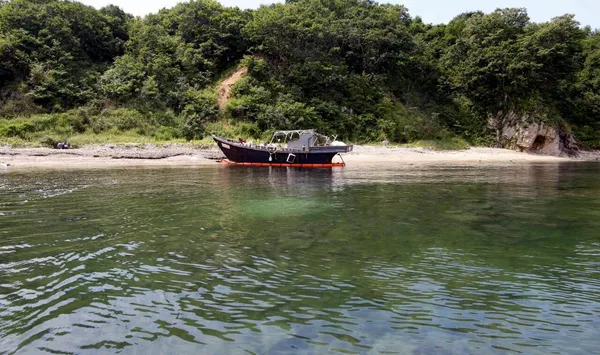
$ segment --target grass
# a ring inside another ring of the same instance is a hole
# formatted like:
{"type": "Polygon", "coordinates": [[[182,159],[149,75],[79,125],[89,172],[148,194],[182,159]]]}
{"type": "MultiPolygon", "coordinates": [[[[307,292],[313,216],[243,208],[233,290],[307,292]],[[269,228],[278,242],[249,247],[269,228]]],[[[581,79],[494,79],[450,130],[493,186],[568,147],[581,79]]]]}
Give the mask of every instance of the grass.
{"type": "Polygon", "coordinates": [[[207,124],[206,127],[206,132],[217,135],[217,136],[235,138],[241,138],[252,141],[269,141],[274,131],[261,131],[256,124],[244,122],[234,122],[227,120],[220,120],[220,121],[207,124]]]}
{"type": "MultiPolygon", "coordinates": [[[[90,132],[76,134],[68,138],[70,144],[74,147],[89,145],[95,145],[112,144],[116,145],[137,144],[153,144],[157,145],[166,144],[211,144],[206,139],[200,140],[188,141],[184,139],[170,139],[164,140],[149,136],[140,135],[133,131],[128,131],[124,132],[104,132],[97,134],[90,132]]],[[[0,145],[15,147],[51,147],[54,145],[48,142],[61,141],[65,139],[59,139],[54,132],[43,131],[27,137],[26,139],[19,137],[0,137],[0,145]]]]}
{"type": "Polygon", "coordinates": [[[153,144],[176,143],[183,144],[188,142],[184,139],[169,139],[165,140],[156,138],[151,136],[144,136],[132,131],[128,131],[124,132],[104,132],[97,134],[91,132],[87,132],[75,135],[70,138],[70,142],[75,145],[108,144],[124,144],[128,143],[147,144],[153,144]]]}
{"type": "MultiPolygon", "coordinates": [[[[156,145],[175,144],[181,144],[211,146],[215,144],[212,138],[207,135],[203,139],[190,141],[181,138],[173,139],[157,139],[157,137],[141,135],[134,131],[127,131],[123,132],[115,131],[96,133],[90,132],[81,133],[72,135],[68,139],[73,147],[78,147],[88,145],[100,145],[109,144],[116,145],[139,144],[152,144],[156,145]]],[[[27,138],[15,137],[0,137],[0,145],[14,147],[50,147],[54,145],[49,143],[49,141],[61,141],[65,139],[59,137],[55,132],[49,131],[42,131],[27,136],[27,138]]],[[[469,144],[461,138],[455,137],[436,140],[422,140],[400,145],[389,145],[393,147],[422,148],[436,151],[465,150],[469,148],[469,144]]],[[[258,139],[254,138],[246,132],[242,132],[232,127],[221,127],[216,134],[232,138],[241,138],[257,142],[262,142],[264,137],[258,139]]],[[[368,142],[364,145],[380,146],[384,146],[379,142],[368,142]]]]}
{"type": "MultiPolygon", "coordinates": [[[[102,115],[98,115],[85,119],[77,112],[70,112],[62,114],[49,114],[10,119],[0,119],[0,145],[15,147],[55,147],[56,143],[67,140],[74,146],[113,144],[117,145],[134,144],[188,144],[215,145],[208,132],[223,137],[240,138],[256,142],[265,142],[270,140],[273,131],[262,131],[256,123],[244,122],[224,119],[214,122],[207,123],[204,127],[206,134],[201,140],[189,141],[183,138],[180,128],[172,126],[160,126],[158,122],[146,118],[137,111],[124,109],[117,109],[102,115]]],[[[464,139],[446,133],[441,139],[427,140],[419,140],[400,146],[405,147],[419,147],[439,151],[468,149],[469,145],[464,139]]],[[[382,145],[376,142],[367,142],[368,145],[382,145]]]]}

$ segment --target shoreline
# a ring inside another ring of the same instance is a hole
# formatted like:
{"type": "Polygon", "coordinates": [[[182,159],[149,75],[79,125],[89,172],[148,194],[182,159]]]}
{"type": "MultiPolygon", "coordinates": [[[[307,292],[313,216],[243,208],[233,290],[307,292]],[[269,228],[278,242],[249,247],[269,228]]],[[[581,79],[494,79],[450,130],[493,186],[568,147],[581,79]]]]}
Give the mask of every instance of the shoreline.
{"type": "MultiPolygon", "coordinates": [[[[70,169],[139,167],[160,167],[197,166],[215,164],[224,157],[218,147],[197,146],[172,144],[168,145],[130,144],[132,145],[110,145],[86,146],[74,149],[60,150],[48,148],[20,148],[0,147],[0,171],[12,171],[24,169],[70,169]]],[[[343,159],[349,166],[382,165],[423,165],[436,164],[445,165],[484,164],[489,165],[523,163],[600,162],[600,152],[582,152],[578,158],[570,158],[522,153],[508,149],[477,147],[472,147],[463,151],[437,151],[421,148],[414,148],[355,145],[353,152],[343,154],[343,159]]]]}

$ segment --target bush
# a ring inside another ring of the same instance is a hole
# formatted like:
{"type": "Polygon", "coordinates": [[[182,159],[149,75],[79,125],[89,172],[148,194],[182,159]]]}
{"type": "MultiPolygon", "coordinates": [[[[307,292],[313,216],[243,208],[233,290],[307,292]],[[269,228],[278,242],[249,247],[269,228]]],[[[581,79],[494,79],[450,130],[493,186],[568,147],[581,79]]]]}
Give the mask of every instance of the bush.
{"type": "Polygon", "coordinates": [[[256,56],[245,56],[240,63],[248,68],[248,73],[254,77],[261,78],[265,78],[267,74],[267,64],[265,60],[261,58],[257,58],[256,56]]]}
{"type": "Polygon", "coordinates": [[[160,126],[153,135],[156,140],[161,141],[166,141],[174,139],[180,138],[180,131],[177,129],[173,127],[164,126],[160,126]]]}
{"type": "Polygon", "coordinates": [[[103,74],[100,78],[100,87],[105,95],[116,100],[124,101],[130,99],[135,96],[139,95],[144,82],[145,75],[143,65],[137,61],[131,56],[127,54],[116,59],[112,67],[103,74]]]}
{"type": "Polygon", "coordinates": [[[185,107],[183,111],[184,120],[181,129],[184,138],[189,140],[196,139],[200,139],[204,136],[205,126],[207,123],[217,121],[219,112],[216,95],[212,92],[206,90],[204,91],[188,90],[185,95],[185,107]]]}
{"type": "Polygon", "coordinates": [[[162,126],[175,127],[178,125],[178,121],[179,117],[173,110],[169,109],[163,111],[155,112],[150,113],[152,123],[157,124],[155,125],[162,126]]]}
{"type": "Polygon", "coordinates": [[[89,124],[89,118],[81,113],[81,110],[77,109],[78,110],[72,110],[66,113],[59,115],[58,124],[59,126],[73,131],[79,133],[83,133],[86,129],[89,124]]]}
{"type": "Polygon", "coordinates": [[[184,107],[183,114],[186,116],[197,115],[204,118],[215,121],[218,117],[219,112],[218,107],[216,94],[214,92],[207,90],[200,91],[196,90],[188,90],[184,95],[184,107]]]}
{"type": "Polygon", "coordinates": [[[50,129],[56,126],[57,120],[57,115],[37,115],[30,118],[6,120],[0,120],[0,136],[5,137],[17,137],[23,139],[27,139],[32,133],[39,132],[50,129]]]}
{"type": "Polygon", "coordinates": [[[20,122],[18,123],[9,123],[4,125],[0,125],[0,136],[7,137],[17,137],[22,139],[26,139],[28,134],[35,131],[33,124],[29,122],[20,122]]]}
{"type": "Polygon", "coordinates": [[[57,145],[61,140],[53,136],[45,136],[40,140],[40,144],[43,146],[45,146],[51,148],[55,148],[57,145]]]}
{"type": "Polygon", "coordinates": [[[101,115],[90,117],[90,126],[93,132],[97,134],[106,131],[113,129],[120,131],[127,131],[134,130],[141,134],[146,134],[149,132],[150,124],[139,111],[127,108],[119,108],[105,112],[101,115]]]}
{"type": "Polygon", "coordinates": [[[246,139],[253,139],[258,140],[264,138],[263,136],[264,132],[260,130],[256,123],[241,122],[237,121],[238,122],[233,121],[227,122],[221,121],[207,124],[205,128],[207,132],[218,136],[225,137],[234,138],[238,137],[246,139]]]}
{"type": "Polygon", "coordinates": [[[451,150],[465,150],[469,148],[469,145],[463,138],[457,137],[448,136],[443,138],[434,140],[419,140],[409,145],[415,147],[420,147],[438,151],[451,150]]]}
{"type": "Polygon", "coordinates": [[[382,134],[378,137],[369,137],[373,140],[380,140],[387,139],[392,142],[402,143],[413,142],[419,140],[435,140],[443,138],[445,135],[444,130],[439,121],[439,116],[436,112],[426,113],[413,108],[409,109],[401,103],[385,97],[378,106],[378,114],[381,118],[377,122],[377,131],[382,134]]]}
{"type": "Polygon", "coordinates": [[[271,128],[280,129],[293,129],[312,128],[317,120],[317,116],[315,111],[312,107],[308,107],[303,103],[294,101],[287,97],[282,97],[274,106],[264,105],[261,107],[262,111],[258,114],[257,119],[258,127],[264,130],[271,128]]]}
{"type": "Polygon", "coordinates": [[[109,121],[106,117],[102,116],[96,116],[91,118],[90,127],[93,133],[98,134],[108,130],[112,128],[109,121]]]}
{"type": "Polygon", "coordinates": [[[590,125],[574,126],[572,130],[575,136],[582,147],[586,149],[600,149],[600,124],[595,127],[590,125]]]}
{"type": "Polygon", "coordinates": [[[261,86],[256,86],[253,79],[248,77],[244,77],[235,84],[232,89],[232,94],[233,98],[227,104],[225,112],[230,117],[245,120],[251,119],[255,120],[261,110],[264,110],[264,105],[268,105],[272,100],[270,91],[261,86]]]}
{"type": "Polygon", "coordinates": [[[43,110],[40,106],[36,105],[30,97],[24,96],[19,98],[13,98],[6,100],[6,102],[0,104],[0,117],[6,117],[10,118],[19,116],[22,117],[29,117],[35,114],[41,113],[43,110]]]}
{"type": "Polygon", "coordinates": [[[140,112],[136,110],[124,108],[119,108],[109,112],[108,117],[109,121],[112,123],[113,127],[121,131],[136,130],[144,130],[148,124],[140,112]]]}
{"type": "Polygon", "coordinates": [[[205,125],[210,121],[197,114],[193,114],[191,115],[187,115],[181,129],[184,138],[188,140],[199,139],[204,138],[205,129],[205,125]]]}

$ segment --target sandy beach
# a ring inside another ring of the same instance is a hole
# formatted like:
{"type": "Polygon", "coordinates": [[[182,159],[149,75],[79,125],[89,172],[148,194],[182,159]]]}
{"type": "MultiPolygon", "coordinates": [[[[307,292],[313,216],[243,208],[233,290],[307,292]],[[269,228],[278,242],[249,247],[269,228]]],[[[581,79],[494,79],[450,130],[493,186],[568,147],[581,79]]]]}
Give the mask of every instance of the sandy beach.
{"type": "MultiPolygon", "coordinates": [[[[224,157],[217,146],[169,145],[115,145],[87,146],[75,149],[61,150],[46,148],[20,148],[0,147],[0,169],[6,171],[41,168],[43,169],[98,168],[158,166],[190,166],[215,164],[224,157]]],[[[344,161],[349,165],[389,164],[398,165],[446,164],[499,164],[600,161],[600,152],[582,152],[578,158],[557,157],[522,153],[506,149],[475,147],[462,151],[436,151],[420,148],[407,148],[358,145],[354,147],[354,151],[343,155],[344,161]]]]}

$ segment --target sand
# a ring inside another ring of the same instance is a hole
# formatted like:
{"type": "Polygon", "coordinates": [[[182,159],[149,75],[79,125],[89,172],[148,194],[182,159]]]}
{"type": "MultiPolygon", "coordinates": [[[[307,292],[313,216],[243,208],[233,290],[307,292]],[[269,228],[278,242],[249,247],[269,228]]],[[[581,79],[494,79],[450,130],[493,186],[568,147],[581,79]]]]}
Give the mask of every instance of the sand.
{"type": "MultiPolygon", "coordinates": [[[[101,146],[87,146],[76,149],[61,150],[46,148],[20,148],[0,147],[0,171],[12,171],[24,169],[71,169],[131,167],[158,166],[170,167],[187,166],[215,165],[223,156],[217,147],[182,145],[103,145],[101,146]]],[[[358,166],[376,164],[396,165],[400,166],[405,165],[443,164],[460,165],[532,163],[546,163],[569,162],[600,161],[600,152],[582,152],[578,158],[568,158],[522,153],[505,149],[476,147],[461,151],[444,151],[440,152],[419,148],[400,148],[376,146],[355,146],[353,152],[342,155],[347,165],[358,166]]]]}
{"type": "Polygon", "coordinates": [[[218,92],[218,105],[221,110],[224,110],[231,97],[231,92],[233,85],[239,81],[248,71],[248,67],[239,68],[219,85],[218,92]]]}

